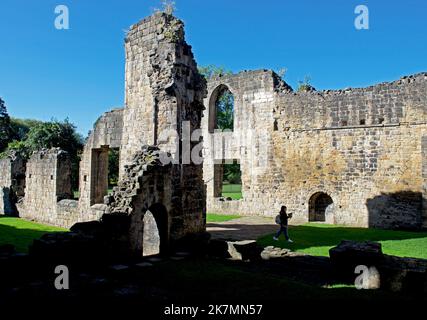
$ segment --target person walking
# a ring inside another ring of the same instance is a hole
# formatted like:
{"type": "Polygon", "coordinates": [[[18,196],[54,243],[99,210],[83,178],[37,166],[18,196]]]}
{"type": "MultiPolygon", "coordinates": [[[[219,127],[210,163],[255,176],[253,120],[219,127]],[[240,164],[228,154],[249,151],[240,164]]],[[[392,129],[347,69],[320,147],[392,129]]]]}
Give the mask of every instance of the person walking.
{"type": "Polygon", "coordinates": [[[285,236],[286,240],[291,243],[293,242],[290,238],[288,232],[288,221],[291,217],[292,219],[292,213],[287,214],[287,208],[286,206],[282,206],[279,214],[280,224],[280,228],[276,235],[272,238],[275,240],[279,240],[279,237],[282,232],[285,236]]]}

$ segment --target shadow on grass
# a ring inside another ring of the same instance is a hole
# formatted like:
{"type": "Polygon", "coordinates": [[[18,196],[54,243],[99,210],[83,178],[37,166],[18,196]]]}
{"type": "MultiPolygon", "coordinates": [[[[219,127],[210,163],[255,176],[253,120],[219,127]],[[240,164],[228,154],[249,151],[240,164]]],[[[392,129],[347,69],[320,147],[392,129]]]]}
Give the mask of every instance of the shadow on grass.
{"type": "MultiPolygon", "coordinates": [[[[326,288],[293,280],[284,275],[277,274],[263,270],[248,270],[242,269],[239,263],[208,260],[187,260],[172,263],[162,263],[151,269],[147,269],[144,275],[144,285],[148,287],[156,287],[158,291],[164,293],[167,299],[180,302],[191,301],[208,302],[217,301],[255,301],[259,302],[282,301],[331,300],[386,300],[396,298],[396,295],[391,294],[381,291],[358,290],[349,286],[334,286],[330,288],[326,288]]],[[[133,277],[133,281],[139,281],[138,277],[133,277]]]]}
{"type": "Polygon", "coordinates": [[[6,244],[10,244],[15,246],[17,252],[21,252],[24,253],[28,252],[29,245],[33,242],[34,239],[39,239],[43,235],[47,233],[53,232],[57,232],[66,231],[65,229],[39,224],[17,218],[13,218],[6,216],[0,216],[0,245],[6,244]]]}

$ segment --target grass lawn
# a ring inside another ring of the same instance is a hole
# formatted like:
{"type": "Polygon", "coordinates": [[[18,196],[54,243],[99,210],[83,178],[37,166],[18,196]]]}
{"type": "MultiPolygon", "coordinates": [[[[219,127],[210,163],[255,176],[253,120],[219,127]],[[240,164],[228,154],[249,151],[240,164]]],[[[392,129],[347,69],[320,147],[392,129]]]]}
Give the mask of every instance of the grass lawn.
{"type": "Polygon", "coordinates": [[[340,226],[323,224],[311,223],[299,226],[289,226],[289,232],[290,236],[294,243],[290,243],[286,242],[283,236],[277,241],[272,240],[273,234],[264,236],[258,239],[258,243],[263,246],[268,246],[272,245],[306,253],[311,255],[322,256],[329,256],[329,249],[335,246],[342,240],[354,240],[361,241],[368,240],[380,242],[384,253],[404,257],[411,257],[427,259],[427,232],[413,232],[376,229],[352,228],[340,226]]]}
{"type": "Polygon", "coordinates": [[[50,226],[40,224],[13,217],[0,217],[0,245],[7,244],[13,244],[18,252],[27,252],[29,246],[34,239],[38,239],[44,234],[49,232],[62,231],[67,231],[66,229],[50,226]]]}
{"type": "Polygon", "coordinates": [[[225,197],[229,197],[233,199],[234,200],[238,200],[242,198],[241,185],[242,184],[224,184],[223,187],[222,192],[222,196],[225,197]]]}
{"type": "Polygon", "coordinates": [[[243,217],[242,216],[236,215],[224,215],[220,214],[208,213],[207,216],[207,222],[221,222],[233,220],[239,218],[243,217]]]}

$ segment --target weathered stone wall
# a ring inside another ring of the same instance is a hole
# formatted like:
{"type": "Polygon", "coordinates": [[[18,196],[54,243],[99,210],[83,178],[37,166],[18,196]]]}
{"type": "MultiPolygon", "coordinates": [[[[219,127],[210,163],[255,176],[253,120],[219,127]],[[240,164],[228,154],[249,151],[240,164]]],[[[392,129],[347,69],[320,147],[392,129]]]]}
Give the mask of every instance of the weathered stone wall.
{"type": "MultiPolygon", "coordinates": [[[[188,154],[181,155],[187,148],[185,142],[195,130],[200,129],[204,98],[206,94],[206,80],[199,74],[190,46],[185,43],[182,22],[172,16],[162,13],[157,13],[131,27],[126,38],[126,101],[124,109],[117,109],[106,113],[96,122],[84,148],[80,164],[79,195],[78,202],[62,196],[68,177],[63,168],[67,164],[53,151],[37,153],[30,159],[28,167],[26,198],[20,208],[21,216],[39,221],[69,227],[72,223],[99,219],[107,212],[113,212],[132,215],[131,237],[133,249],[140,251],[143,242],[138,242],[145,227],[139,216],[143,219],[149,210],[162,207],[165,214],[166,235],[162,235],[163,241],[175,240],[188,234],[205,230],[205,192],[202,163],[185,163],[181,160],[188,154]],[[139,167],[134,176],[127,175],[130,166],[134,166],[144,145],[156,145],[162,153],[171,152],[173,164],[156,167],[154,172],[139,167]],[[107,196],[108,180],[108,151],[112,148],[120,148],[120,183],[111,196],[107,196]],[[123,191],[129,202],[126,208],[116,203],[123,191]]],[[[189,142],[188,150],[200,143],[201,139],[189,142]]]]}
{"type": "MultiPolygon", "coordinates": [[[[422,204],[425,198],[422,170],[423,166],[422,141],[427,129],[427,74],[421,74],[390,83],[385,83],[367,88],[316,92],[293,92],[269,71],[262,71],[264,78],[248,72],[217,79],[209,83],[209,93],[205,105],[212,107],[212,103],[208,100],[218,85],[226,84],[235,96],[235,122],[233,150],[239,150],[233,157],[241,161],[243,192],[243,201],[219,201],[208,186],[208,210],[212,212],[275,215],[281,204],[286,204],[294,214],[293,223],[308,222],[310,197],[319,192],[324,192],[332,198],[333,204],[328,210],[328,222],[367,227],[401,227],[408,228],[421,226],[426,217],[422,212],[422,204]],[[252,140],[254,133],[262,138],[252,140]]],[[[205,161],[205,181],[210,180],[214,166],[205,161]]],[[[210,121],[205,116],[203,124],[205,133],[210,121]]],[[[205,140],[212,141],[218,133],[213,133],[205,140]]]]}
{"type": "MultiPolygon", "coordinates": [[[[208,94],[204,102],[206,108],[203,115],[202,124],[204,140],[204,179],[207,184],[207,206],[210,212],[229,212],[228,208],[223,211],[223,206],[235,208],[239,205],[235,202],[231,204],[225,204],[212,194],[218,194],[218,181],[223,173],[214,170],[215,166],[221,171],[222,160],[239,160],[242,173],[242,191],[245,195],[249,193],[258,162],[264,161],[267,156],[268,148],[267,142],[273,121],[273,116],[272,112],[276,95],[277,88],[287,88],[283,83],[279,83],[274,73],[266,70],[255,71],[243,72],[236,75],[215,78],[208,82],[208,94]],[[215,105],[218,89],[225,85],[234,95],[234,128],[232,132],[226,132],[214,131],[214,125],[211,118],[215,116],[215,105]],[[265,136],[257,140],[256,135],[265,136]]],[[[256,207],[247,211],[243,208],[237,212],[244,213],[258,212],[256,207]]]]}
{"type": "MultiPolygon", "coordinates": [[[[18,207],[26,217],[49,223],[68,226],[74,222],[99,219],[106,211],[132,215],[131,236],[135,250],[140,250],[145,228],[144,224],[154,226],[155,212],[150,219],[146,214],[154,204],[157,211],[166,212],[167,239],[176,239],[205,229],[206,202],[210,212],[275,216],[283,203],[295,214],[292,223],[303,223],[314,217],[325,222],[367,227],[414,228],[427,225],[427,139],[427,74],[421,74],[366,88],[318,92],[314,90],[296,93],[273,72],[268,70],[251,71],[212,79],[208,84],[200,75],[190,47],[185,41],[182,21],[163,13],[157,13],[131,26],[126,38],[125,108],[105,113],[96,123],[84,149],[80,165],[80,197],[78,202],[65,199],[70,192],[66,161],[53,151],[36,154],[29,161],[25,199],[18,207]],[[224,201],[220,197],[223,160],[238,160],[241,166],[243,200],[224,201]],[[235,102],[234,125],[232,132],[215,132],[215,101],[225,86],[233,93],[235,102]],[[133,176],[128,175],[138,162],[144,146],[154,146],[163,154],[171,153],[174,161],[171,165],[157,166],[153,171],[143,168],[133,176]],[[108,151],[112,148],[120,148],[120,183],[111,196],[106,198],[108,183],[108,151]],[[188,142],[190,135],[202,127],[204,163],[184,163],[193,148],[201,148],[200,139],[188,142]],[[127,198],[125,206],[119,202],[127,198]]],[[[0,170],[6,170],[0,185],[7,186],[13,170],[7,162],[0,164],[0,170]]]]}
{"type": "Polygon", "coordinates": [[[79,197],[79,205],[80,217],[78,221],[85,221],[96,220],[104,213],[106,208],[103,204],[103,199],[107,192],[108,186],[108,153],[110,148],[120,148],[121,144],[123,127],[123,109],[115,109],[111,111],[104,113],[97,121],[85,145],[80,164],[79,197]]]}
{"type": "MultiPolygon", "coordinates": [[[[162,152],[171,152],[174,161],[173,170],[162,177],[145,180],[134,187],[135,191],[153,186],[158,188],[154,181],[162,180],[167,186],[164,194],[158,202],[166,209],[168,217],[168,237],[175,240],[189,233],[205,231],[205,189],[203,181],[203,168],[201,163],[184,163],[185,141],[189,143],[189,148],[196,146],[201,141],[188,141],[191,134],[197,129],[201,128],[201,120],[203,107],[203,99],[206,94],[206,82],[199,73],[190,47],[185,41],[182,21],[163,13],[157,13],[132,26],[126,38],[126,81],[125,85],[126,105],[123,114],[124,127],[121,145],[120,164],[120,177],[124,182],[131,178],[125,175],[127,167],[134,164],[136,154],[141,151],[143,145],[157,145],[162,152]],[[187,135],[182,133],[187,130],[187,135]]],[[[131,213],[138,217],[144,217],[148,207],[135,199],[135,203],[130,204],[133,209],[131,213]]],[[[151,187],[145,197],[155,196],[155,190],[151,187]]],[[[134,218],[133,230],[140,230],[143,226],[136,223],[134,218]]]]}
{"type": "Polygon", "coordinates": [[[58,219],[57,210],[57,203],[64,199],[72,199],[71,176],[71,162],[68,153],[59,149],[55,148],[48,150],[43,150],[33,153],[27,163],[25,195],[23,202],[18,204],[19,216],[28,219],[55,225],[64,226],[62,221],[58,219]]]}
{"type": "Polygon", "coordinates": [[[16,203],[20,198],[24,196],[26,163],[22,157],[11,154],[11,155],[0,160],[0,215],[17,215],[16,203]]]}

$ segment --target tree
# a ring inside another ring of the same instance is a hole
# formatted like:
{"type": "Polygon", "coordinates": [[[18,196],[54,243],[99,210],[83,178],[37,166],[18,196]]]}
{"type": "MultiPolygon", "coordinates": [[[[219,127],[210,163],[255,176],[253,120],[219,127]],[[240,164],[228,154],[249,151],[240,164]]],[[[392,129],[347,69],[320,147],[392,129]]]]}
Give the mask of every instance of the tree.
{"type": "Polygon", "coordinates": [[[11,140],[11,131],[10,118],[8,114],[6,106],[3,100],[0,97],[0,152],[2,152],[6,149],[8,144],[11,140]]]}
{"type": "Polygon", "coordinates": [[[109,187],[116,186],[118,182],[119,166],[119,160],[120,154],[119,149],[111,149],[109,150],[109,154],[108,163],[109,161],[108,168],[109,170],[108,175],[109,187]]]}
{"type": "Polygon", "coordinates": [[[48,122],[44,122],[36,120],[22,119],[12,119],[10,132],[11,140],[8,144],[6,150],[0,154],[1,158],[13,151],[25,158],[31,157],[32,152],[40,150],[44,148],[48,149],[53,148],[60,148],[68,152],[70,156],[72,165],[72,184],[73,188],[77,188],[78,184],[80,154],[84,145],[84,138],[76,132],[76,127],[67,118],[63,121],[52,120],[48,122]]]}
{"type": "Polygon", "coordinates": [[[20,119],[11,117],[11,124],[12,136],[13,140],[24,141],[27,137],[27,135],[31,128],[36,126],[37,125],[42,123],[42,121],[31,119],[20,119]]]}
{"type": "MultiPolygon", "coordinates": [[[[216,109],[217,121],[217,128],[222,130],[226,129],[233,130],[234,108],[234,96],[228,88],[224,86],[219,93],[215,105],[216,109]]],[[[212,65],[202,66],[198,68],[200,74],[202,74],[207,80],[211,79],[215,77],[219,77],[234,74],[229,70],[225,69],[224,67],[220,67],[212,65]]]]}
{"type": "Polygon", "coordinates": [[[29,130],[25,141],[27,146],[30,151],[34,151],[46,148],[51,148],[58,147],[68,152],[72,155],[76,154],[83,148],[83,138],[76,131],[76,127],[66,119],[62,122],[55,120],[48,122],[42,122],[37,124],[29,130]]]}
{"type": "Polygon", "coordinates": [[[223,181],[225,181],[229,183],[230,184],[241,184],[241,175],[240,164],[236,162],[235,162],[231,164],[224,164],[223,167],[223,181]]]}
{"type": "Polygon", "coordinates": [[[227,75],[232,75],[233,73],[229,70],[228,70],[223,67],[216,66],[212,65],[209,65],[205,66],[199,66],[198,69],[199,73],[203,75],[208,80],[214,77],[222,76],[227,75]]]}
{"type": "Polygon", "coordinates": [[[232,131],[234,127],[234,97],[230,90],[226,86],[219,92],[217,100],[215,105],[217,113],[216,112],[217,118],[217,128],[223,130],[227,129],[232,131]]]}
{"type": "Polygon", "coordinates": [[[84,140],[82,136],[76,132],[76,128],[74,124],[70,123],[68,119],[63,120],[62,122],[54,120],[47,122],[41,122],[30,128],[25,141],[25,144],[29,153],[45,148],[49,149],[55,147],[60,148],[68,152],[71,158],[72,166],[72,185],[75,190],[78,187],[80,154],[84,144],[84,140]]]}

